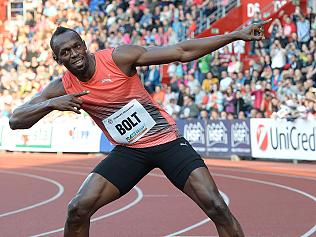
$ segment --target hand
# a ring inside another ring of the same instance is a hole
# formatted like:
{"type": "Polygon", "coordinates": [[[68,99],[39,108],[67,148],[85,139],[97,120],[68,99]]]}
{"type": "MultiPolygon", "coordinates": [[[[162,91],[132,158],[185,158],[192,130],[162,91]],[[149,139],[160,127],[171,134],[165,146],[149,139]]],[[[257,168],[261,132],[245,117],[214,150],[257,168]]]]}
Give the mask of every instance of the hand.
{"type": "Polygon", "coordinates": [[[257,41],[265,39],[264,32],[264,25],[270,22],[271,22],[272,19],[271,19],[258,23],[253,24],[241,30],[236,32],[238,38],[245,41],[251,41],[255,40],[257,41]]]}
{"type": "Polygon", "coordinates": [[[66,111],[72,111],[78,114],[80,114],[80,111],[79,111],[83,102],[80,98],[82,96],[86,95],[90,93],[89,91],[83,91],[83,92],[72,94],[65,95],[63,96],[57,97],[50,99],[49,104],[49,105],[53,110],[66,111]]]}

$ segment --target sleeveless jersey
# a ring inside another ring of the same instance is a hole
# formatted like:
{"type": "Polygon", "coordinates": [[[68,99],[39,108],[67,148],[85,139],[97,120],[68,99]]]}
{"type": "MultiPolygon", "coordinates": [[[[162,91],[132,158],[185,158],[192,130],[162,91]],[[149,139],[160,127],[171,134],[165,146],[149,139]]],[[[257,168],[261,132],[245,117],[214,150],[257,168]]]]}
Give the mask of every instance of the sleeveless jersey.
{"type": "Polygon", "coordinates": [[[88,113],[104,133],[111,143],[115,145],[120,145],[137,148],[149,147],[169,142],[180,137],[176,124],[172,117],[163,110],[160,105],[155,102],[147,91],[145,90],[137,73],[131,77],[126,76],[117,66],[112,58],[113,49],[105,49],[95,53],[96,65],[96,70],[92,78],[87,82],[83,82],[79,80],[68,70],[62,78],[63,85],[67,94],[78,93],[87,90],[91,92],[79,98],[84,102],[81,108],[88,113]]]}

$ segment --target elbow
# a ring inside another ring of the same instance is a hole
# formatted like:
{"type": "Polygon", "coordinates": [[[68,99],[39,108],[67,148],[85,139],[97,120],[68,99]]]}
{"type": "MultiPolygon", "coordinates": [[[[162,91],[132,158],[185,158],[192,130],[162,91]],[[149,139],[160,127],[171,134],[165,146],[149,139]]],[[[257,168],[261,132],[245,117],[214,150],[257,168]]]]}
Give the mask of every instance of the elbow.
{"type": "Polygon", "coordinates": [[[18,120],[12,116],[9,121],[9,125],[12,130],[14,130],[18,129],[18,120]]]}
{"type": "Polygon", "coordinates": [[[24,125],[26,124],[21,123],[21,120],[20,120],[13,115],[12,115],[9,121],[9,125],[12,130],[21,129],[27,129],[31,127],[29,126],[24,125]]]}

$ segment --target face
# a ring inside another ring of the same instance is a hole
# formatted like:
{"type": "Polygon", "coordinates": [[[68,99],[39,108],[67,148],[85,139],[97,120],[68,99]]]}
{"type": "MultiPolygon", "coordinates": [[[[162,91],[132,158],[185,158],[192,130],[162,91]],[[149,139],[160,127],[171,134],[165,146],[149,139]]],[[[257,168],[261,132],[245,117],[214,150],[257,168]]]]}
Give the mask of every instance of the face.
{"type": "Polygon", "coordinates": [[[238,91],[236,93],[236,98],[241,98],[241,93],[242,92],[238,91]]]}
{"type": "Polygon", "coordinates": [[[54,38],[53,45],[53,51],[56,57],[55,60],[60,64],[62,64],[70,71],[75,74],[79,74],[85,72],[88,67],[88,59],[87,48],[84,42],[76,33],[72,32],[66,32],[61,34],[54,38]]]}
{"type": "Polygon", "coordinates": [[[221,114],[221,118],[223,119],[227,119],[227,113],[224,111],[222,111],[221,114]]]}

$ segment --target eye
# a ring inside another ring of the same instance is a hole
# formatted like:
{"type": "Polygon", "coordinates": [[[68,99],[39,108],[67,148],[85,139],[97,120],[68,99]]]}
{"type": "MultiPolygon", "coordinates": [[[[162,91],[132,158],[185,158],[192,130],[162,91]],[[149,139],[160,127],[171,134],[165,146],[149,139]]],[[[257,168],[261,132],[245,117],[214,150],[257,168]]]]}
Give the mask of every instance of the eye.
{"type": "Polygon", "coordinates": [[[81,48],[81,45],[78,45],[76,46],[78,50],[79,49],[81,48]]]}
{"type": "Polygon", "coordinates": [[[69,50],[65,50],[63,51],[62,51],[61,55],[64,56],[68,55],[69,54],[69,50]]]}

